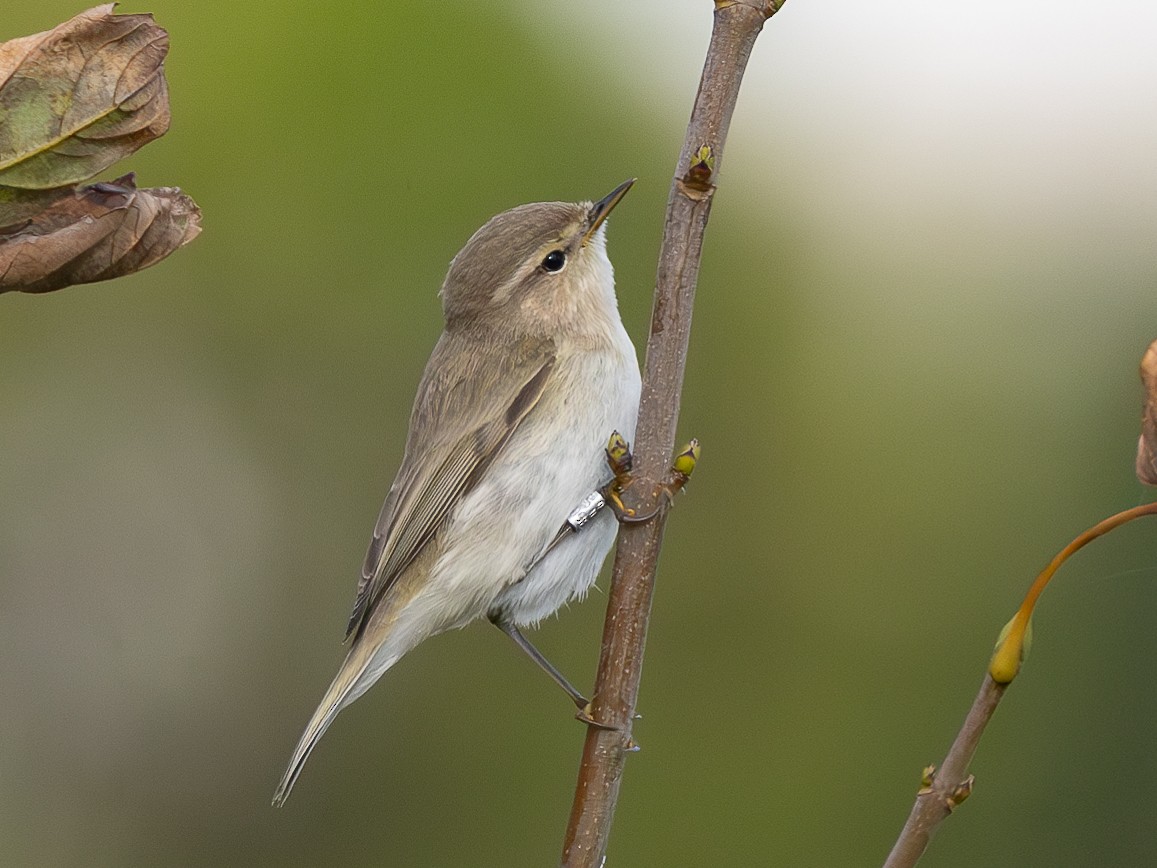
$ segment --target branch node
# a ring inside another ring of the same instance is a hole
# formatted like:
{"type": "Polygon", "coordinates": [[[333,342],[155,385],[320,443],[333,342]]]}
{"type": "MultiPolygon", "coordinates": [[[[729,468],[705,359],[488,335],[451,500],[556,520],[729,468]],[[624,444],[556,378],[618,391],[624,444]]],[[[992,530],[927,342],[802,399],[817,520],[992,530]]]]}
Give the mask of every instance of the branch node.
{"type": "Polygon", "coordinates": [[[949,811],[952,811],[966,800],[971,795],[975,778],[971,773],[966,779],[955,787],[945,798],[945,803],[949,811]]]}
{"type": "Polygon", "coordinates": [[[935,776],[937,768],[935,764],[930,764],[922,770],[921,784],[923,789],[920,791],[922,792],[926,789],[931,788],[935,780],[935,776]]]}
{"type": "Polygon", "coordinates": [[[676,179],[675,184],[680,194],[689,200],[696,202],[703,202],[709,200],[714,192],[715,187],[710,185],[704,189],[699,189],[690,185],[683,179],[676,179]]]}
{"type": "Polygon", "coordinates": [[[702,194],[708,193],[713,187],[712,181],[714,176],[715,164],[715,155],[710,145],[702,144],[692,157],[688,169],[681,180],[684,187],[702,194]]]}
{"type": "Polygon", "coordinates": [[[680,489],[690,478],[695,469],[701,453],[700,443],[697,438],[692,438],[674,458],[672,464],[672,470],[680,489]]]}
{"type": "Polygon", "coordinates": [[[762,15],[765,20],[769,18],[782,8],[786,0],[767,0],[767,2],[762,4],[754,4],[750,2],[742,2],[742,0],[714,0],[715,11],[718,11],[736,6],[747,6],[754,9],[762,15]]]}

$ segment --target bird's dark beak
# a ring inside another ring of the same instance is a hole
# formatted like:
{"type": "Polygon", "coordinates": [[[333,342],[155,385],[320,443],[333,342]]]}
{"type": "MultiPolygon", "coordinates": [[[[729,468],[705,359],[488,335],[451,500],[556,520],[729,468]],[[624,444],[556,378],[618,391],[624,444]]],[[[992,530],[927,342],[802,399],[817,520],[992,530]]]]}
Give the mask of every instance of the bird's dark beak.
{"type": "Polygon", "coordinates": [[[582,245],[585,246],[589,240],[602,224],[613,209],[626,194],[635,182],[636,179],[632,178],[622,183],[609,194],[592,206],[588,216],[588,226],[582,237],[582,245]]]}

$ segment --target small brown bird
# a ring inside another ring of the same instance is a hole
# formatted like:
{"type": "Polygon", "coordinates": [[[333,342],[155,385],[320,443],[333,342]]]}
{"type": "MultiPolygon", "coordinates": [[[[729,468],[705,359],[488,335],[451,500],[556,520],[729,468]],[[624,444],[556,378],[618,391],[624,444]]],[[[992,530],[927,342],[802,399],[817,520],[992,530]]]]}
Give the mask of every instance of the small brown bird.
{"type": "Polygon", "coordinates": [[[535,624],[590,588],[617,532],[616,518],[604,509],[578,532],[565,532],[566,519],[584,498],[610,480],[603,449],[613,430],[632,440],[641,387],[637,356],[618,314],[612,267],[605,250],[605,219],[631,186],[632,179],[598,202],[526,204],[496,216],[478,230],[453,260],[441,290],[446,325],[426,367],[413,408],[402,465],[386,499],[371,540],[347,632],[354,637],[349,652],[299,742],[272,802],[283,805],[313,748],[339,712],[424,639],[485,616],[509,635],[582,706],[587,702],[521,634],[519,627],[535,624]]]}

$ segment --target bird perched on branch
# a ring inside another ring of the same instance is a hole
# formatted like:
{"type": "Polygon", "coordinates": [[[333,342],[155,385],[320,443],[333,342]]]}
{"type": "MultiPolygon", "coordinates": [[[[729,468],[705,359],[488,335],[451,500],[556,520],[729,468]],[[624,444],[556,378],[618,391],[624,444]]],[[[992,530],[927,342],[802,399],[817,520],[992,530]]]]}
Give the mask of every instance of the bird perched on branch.
{"type": "Polygon", "coordinates": [[[300,739],[273,799],[283,805],[313,748],[341,710],[359,697],[405,654],[426,638],[486,616],[516,641],[583,708],[587,701],[524,637],[519,628],[535,624],[590,588],[615,537],[617,525],[609,510],[595,515],[580,531],[570,532],[566,521],[578,504],[609,480],[603,447],[613,430],[632,440],[641,387],[637,356],[618,314],[612,267],[605,249],[605,219],[634,182],[628,180],[599,202],[528,204],[497,215],[477,231],[453,260],[441,290],[446,326],[427,364],[413,407],[403,461],[382,509],[370,543],[347,632],[352,641],[347,656],[300,739]]]}

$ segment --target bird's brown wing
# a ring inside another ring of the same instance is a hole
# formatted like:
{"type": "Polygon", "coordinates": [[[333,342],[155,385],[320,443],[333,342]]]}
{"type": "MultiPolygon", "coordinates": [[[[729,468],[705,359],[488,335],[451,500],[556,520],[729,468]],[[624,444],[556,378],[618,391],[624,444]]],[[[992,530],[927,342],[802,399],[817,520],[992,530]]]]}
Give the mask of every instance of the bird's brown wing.
{"type": "Polygon", "coordinates": [[[480,346],[479,341],[444,332],[427,365],[414,406],[402,465],[387,497],[370,542],[346,636],[359,629],[367,613],[434,535],[459,500],[479,481],[489,465],[540,398],[554,370],[555,354],[553,340],[515,339],[507,342],[493,341],[480,346]]]}

